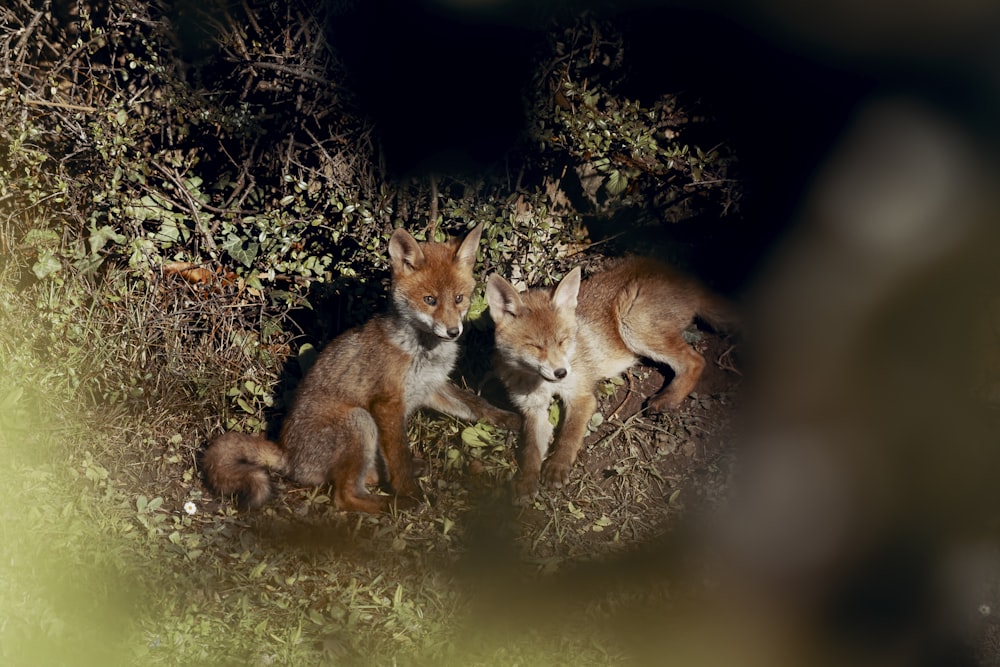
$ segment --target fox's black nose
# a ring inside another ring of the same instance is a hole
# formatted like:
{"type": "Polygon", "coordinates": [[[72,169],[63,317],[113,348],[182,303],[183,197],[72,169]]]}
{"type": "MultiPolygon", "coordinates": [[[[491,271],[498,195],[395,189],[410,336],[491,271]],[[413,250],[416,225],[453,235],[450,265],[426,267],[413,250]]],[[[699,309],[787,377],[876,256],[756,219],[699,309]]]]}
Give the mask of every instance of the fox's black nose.
{"type": "Polygon", "coordinates": [[[451,338],[456,338],[460,333],[460,328],[456,327],[452,327],[447,329],[447,335],[451,338]]]}
{"type": "Polygon", "coordinates": [[[559,368],[552,371],[556,378],[561,379],[565,378],[567,374],[567,370],[564,368],[559,368]]]}

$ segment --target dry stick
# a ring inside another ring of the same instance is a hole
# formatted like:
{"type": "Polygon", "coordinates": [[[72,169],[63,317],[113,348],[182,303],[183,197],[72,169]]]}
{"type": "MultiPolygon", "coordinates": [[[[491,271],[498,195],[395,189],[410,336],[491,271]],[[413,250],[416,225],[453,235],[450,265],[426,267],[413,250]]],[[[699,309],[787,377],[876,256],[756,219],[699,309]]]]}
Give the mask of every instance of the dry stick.
{"type": "Polygon", "coordinates": [[[633,379],[631,373],[626,373],[626,380],[627,384],[626,389],[626,395],[608,418],[610,420],[616,418],[619,412],[627,402],[630,395],[634,393],[633,386],[633,379]]]}
{"type": "Polygon", "coordinates": [[[197,202],[190,194],[178,176],[155,161],[149,161],[152,166],[165,175],[183,194],[188,203],[188,207],[190,211],[197,230],[202,237],[206,245],[211,252],[215,252],[217,248],[213,237],[204,227],[198,214],[198,208],[202,206],[201,202],[197,202]]]}
{"type": "MultiPolygon", "coordinates": [[[[234,208],[220,208],[193,199],[188,196],[188,208],[190,209],[192,205],[218,215],[261,215],[261,210],[250,210],[234,208]]],[[[156,195],[174,204],[179,208],[186,207],[181,203],[148,186],[142,186],[146,191],[156,195]]],[[[213,225],[212,232],[216,230],[217,225],[213,225]]],[[[178,183],[174,181],[175,185],[178,183]]]]}
{"type": "Polygon", "coordinates": [[[27,41],[37,26],[44,16],[44,12],[40,11],[35,13],[28,25],[26,26],[22,35],[15,49],[19,53],[14,61],[19,64],[23,64],[25,53],[27,49],[27,41]]]}
{"type": "Polygon", "coordinates": [[[34,106],[59,108],[72,111],[79,111],[89,113],[94,113],[99,110],[95,107],[79,105],[55,101],[29,99],[25,99],[24,102],[29,105],[34,106]]]}
{"type": "Polygon", "coordinates": [[[259,34],[263,32],[253,12],[249,6],[248,2],[245,0],[242,3],[242,5],[246,19],[248,20],[256,32],[259,34]]]}
{"type": "Polygon", "coordinates": [[[325,148],[322,143],[308,127],[302,127],[303,130],[312,141],[315,146],[323,155],[329,163],[333,163],[335,161],[325,148]]]}
{"type": "Polygon", "coordinates": [[[568,254],[564,257],[569,258],[581,253],[586,252],[601,244],[614,240],[626,233],[624,232],[620,232],[599,241],[593,242],[585,247],[568,254]]]}
{"type": "Polygon", "coordinates": [[[430,177],[431,192],[430,213],[429,211],[430,221],[428,235],[428,240],[434,240],[436,233],[438,210],[438,193],[437,176],[433,173],[430,177]]]}
{"type": "Polygon", "coordinates": [[[249,63],[248,64],[250,68],[254,68],[259,67],[264,69],[268,69],[282,73],[288,74],[294,77],[331,87],[335,87],[335,84],[324,78],[302,69],[291,66],[278,63],[262,62],[258,61],[249,63]]]}
{"type": "Polygon", "coordinates": [[[742,377],[742,373],[733,363],[731,357],[732,353],[735,349],[735,345],[730,345],[719,357],[716,362],[717,365],[724,370],[732,372],[742,377]]]}
{"type": "Polygon", "coordinates": [[[631,425],[633,421],[640,417],[648,410],[648,406],[638,411],[624,420],[618,428],[612,433],[602,438],[591,446],[591,449],[596,449],[615,438],[631,425]]]}

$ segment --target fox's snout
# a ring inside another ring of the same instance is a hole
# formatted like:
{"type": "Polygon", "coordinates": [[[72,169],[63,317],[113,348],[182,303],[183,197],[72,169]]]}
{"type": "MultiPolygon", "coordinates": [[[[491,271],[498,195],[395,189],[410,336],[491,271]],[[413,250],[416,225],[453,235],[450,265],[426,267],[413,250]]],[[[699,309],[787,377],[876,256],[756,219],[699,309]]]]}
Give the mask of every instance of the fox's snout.
{"type": "Polygon", "coordinates": [[[566,378],[568,374],[568,369],[562,366],[553,369],[546,366],[539,366],[539,372],[546,381],[553,382],[557,382],[566,378]]]}
{"type": "Polygon", "coordinates": [[[440,338],[452,341],[457,339],[461,335],[462,331],[461,322],[456,326],[449,326],[437,323],[433,328],[433,332],[440,338]]]}

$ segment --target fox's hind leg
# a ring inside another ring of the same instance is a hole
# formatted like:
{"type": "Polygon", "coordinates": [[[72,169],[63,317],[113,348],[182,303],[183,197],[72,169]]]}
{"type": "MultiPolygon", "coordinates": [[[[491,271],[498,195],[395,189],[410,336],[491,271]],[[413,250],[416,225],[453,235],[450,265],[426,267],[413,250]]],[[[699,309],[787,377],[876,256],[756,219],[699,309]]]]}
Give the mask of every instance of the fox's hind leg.
{"type": "Polygon", "coordinates": [[[658,411],[679,406],[695,387],[705,366],[705,359],[683,339],[683,331],[694,319],[694,310],[685,299],[679,297],[672,300],[661,290],[641,290],[634,284],[627,287],[620,295],[617,303],[619,332],[626,346],[638,356],[647,358],[654,362],[669,366],[674,373],[673,379],[647,401],[650,408],[658,411]]]}
{"type": "Polygon", "coordinates": [[[363,408],[354,408],[349,411],[342,426],[337,429],[331,429],[330,435],[340,439],[335,448],[328,475],[334,486],[334,504],[338,509],[373,513],[385,511],[389,506],[391,498],[370,493],[365,486],[368,480],[377,479],[376,459],[378,443],[378,429],[372,416],[363,408]]]}
{"type": "Polygon", "coordinates": [[[661,345],[642,355],[652,360],[669,366],[675,373],[674,378],[649,399],[648,404],[651,409],[658,411],[678,407],[694,388],[702,373],[706,363],[704,357],[692,348],[680,335],[679,333],[663,341],[661,345]]]}

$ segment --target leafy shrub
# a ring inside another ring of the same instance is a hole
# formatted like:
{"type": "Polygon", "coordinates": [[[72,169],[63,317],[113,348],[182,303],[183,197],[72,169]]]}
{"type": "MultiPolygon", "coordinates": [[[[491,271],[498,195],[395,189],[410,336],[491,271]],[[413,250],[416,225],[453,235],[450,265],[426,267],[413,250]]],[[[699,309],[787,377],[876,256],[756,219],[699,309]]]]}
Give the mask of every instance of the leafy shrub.
{"type": "MultiPolygon", "coordinates": [[[[97,3],[77,0],[38,10],[23,2],[1,9],[0,63],[16,75],[0,88],[0,196],[5,212],[0,229],[7,278],[43,293],[46,345],[85,349],[102,340],[100,359],[87,359],[87,401],[184,400],[258,428],[281,404],[298,370],[291,355],[296,329],[318,343],[363,320],[384,303],[388,238],[394,226],[405,225],[419,238],[462,233],[483,222],[482,276],[497,270],[523,286],[557,279],[585,246],[584,215],[607,215],[620,210],[653,210],[664,221],[735,211],[740,193],[731,173],[734,161],[722,142],[707,148],[686,140],[712,126],[667,94],[648,106],[617,95],[628,47],[609,23],[587,18],[553,29],[526,101],[531,124],[523,145],[510,157],[521,165],[516,184],[506,174],[486,173],[475,182],[443,175],[437,182],[389,181],[381,172],[372,128],[356,110],[334,45],[326,44],[324,25],[337,19],[336,3],[179,3],[171,6],[128,0],[97,3]]],[[[480,292],[473,306],[473,320],[486,308],[480,292]]]]}
{"type": "Polygon", "coordinates": [[[567,170],[577,177],[580,195],[574,203],[582,209],[607,214],[619,209],[641,209],[654,212],[663,221],[674,222],[702,215],[724,216],[736,213],[742,192],[734,176],[735,156],[731,154],[706,113],[693,104],[682,104],[676,92],[666,91],[650,105],[621,97],[617,90],[625,77],[628,48],[622,35],[607,21],[588,16],[550,33],[550,53],[545,67],[539,68],[532,103],[536,115],[530,129],[539,151],[552,170],[567,170]],[[708,138],[713,142],[709,147],[696,144],[708,138]]]}

